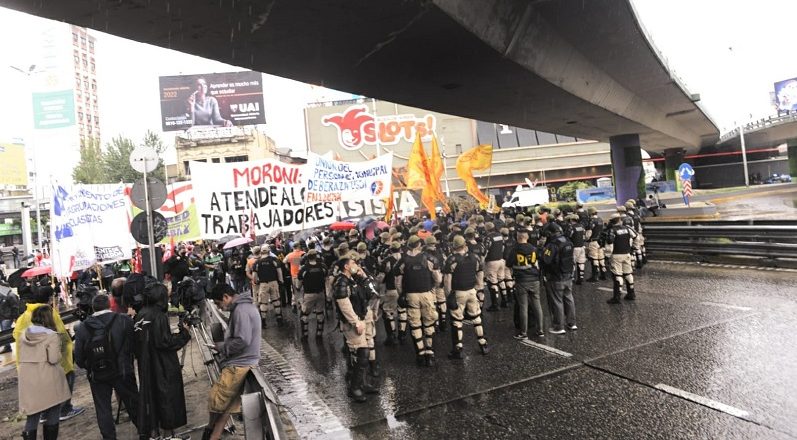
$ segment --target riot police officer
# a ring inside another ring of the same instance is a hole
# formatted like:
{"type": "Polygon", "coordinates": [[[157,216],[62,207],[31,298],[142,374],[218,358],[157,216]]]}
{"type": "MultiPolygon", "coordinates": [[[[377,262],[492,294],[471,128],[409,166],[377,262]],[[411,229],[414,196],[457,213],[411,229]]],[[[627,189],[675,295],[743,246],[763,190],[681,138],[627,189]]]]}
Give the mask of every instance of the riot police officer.
{"type": "Polygon", "coordinates": [[[603,246],[603,241],[604,223],[602,219],[598,217],[596,208],[591,207],[587,210],[590,215],[590,223],[587,238],[588,242],[587,246],[588,256],[591,262],[592,270],[591,276],[587,281],[592,282],[596,282],[599,275],[601,280],[606,280],[606,275],[605,258],[603,246]]]}
{"type": "Polygon", "coordinates": [[[506,288],[503,280],[503,276],[505,264],[504,257],[504,239],[500,232],[496,231],[493,223],[489,222],[485,224],[485,234],[483,240],[483,244],[485,251],[484,274],[491,301],[488,311],[499,311],[498,300],[500,296],[500,307],[507,308],[506,288]]]}
{"type": "Polygon", "coordinates": [[[620,290],[624,282],[626,286],[626,300],[635,300],[632,257],[631,256],[633,241],[636,236],[636,233],[633,228],[623,223],[620,214],[613,214],[610,219],[610,224],[607,236],[607,242],[613,245],[613,250],[611,258],[611,268],[614,278],[612,298],[607,301],[610,304],[616,304],[620,303],[620,290]]]}
{"type": "MultiPolygon", "coordinates": [[[[435,303],[437,310],[438,318],[437,327],[441,333],[445,331],[447,309],[446,304],[446,297],[442,283],[442,279],[442,275],[438,273],[438,278],[441,279],[440,283],[435,284],[433,291],[435,295],[435,303]]],[[[433,236],[425,238],[425,247],[424,252],[433,263],[435,269],[439,272],[446,259],[438,247],[438,240],[433,236]]]]}
{"type": "Polygon", "coordinates": [[[382,261],[380,265],[380,270],[383,275],[383,282],[385,289],[381,304],[383,323],[385,327],[386,333],[385,345],[389,346],[394,345],[398,342],[403,342],[406,335],[407,317],[407,308],[399,308],[398,301],[399,296],[393,271],[395,266],[401,258],[401,243],[393,240],[390,244],[390,253],[382,261]],[[398,330],[396,323],[396,317],[398,317],[398,330]]]}
{"type": "Polygon", "coordinates": [[[301,324],[302,340],[307,340],[308,336],[309,318],[310,314],[314,313],[316,317],[316,339],[323,338],[324,318],[325,290],[325,283],[327,275],[327,270],[318,260],[318,255],[316,249],[311,249],[307,254],[306,263],[301,267],[297,277],[302,284],[302,289],[304,293],[302,299],[300,320],[301,324]]]}
{"type": "Polygon", "coordinates": [[[586,259],[585,240],[586,231],[580,222],[580,220],[577,214],[570,214],[568,218],[570,222],[569,235],[568,237],[571,241],[573,245],[573,255],[576,273],[575,280],[575,284],[579,285],[583,283],[584,277],[586,259]]]}
{"type": "Polygon", "coordinates": [[[372,310],[367,305],[376,292],[371,288],[361,288],[372,282],[352,258],[344,257],[338,261],[338,269],[341,275],[336,278],[334,286],[334,297],[336,302],[340,327],[345,339],[343,352],[347,359],[348,371],[347,375],[348,395],[357,402],[366,402],[365,394],[375,393],[378,391],[367,382],[366,375],[369,358],[369,346],[373,346],[372,341],[368,341],[370,333],[368,323],[373,326],[372,310]]]}
{"type": "MultiPolygon", "coordinates": [[[[478,258],[483,266],[485,251],[483,245],[476,240],[476,232],[475,228],[469,227],[464,230],[464,237],[468,248],[468,252],[478,258]]],[[[485,298],[484,289],[484,280],[477,279],[477,283],[475,287],[477,292],[477,296],[481,307],[483,307],[485,298]]]]}
{"type": "Polygon", "coordinates": [[[253,274],[259,306],[262,326],[266,327],[266,319],[268,307],[273,308],[278,325],[283,325],[283,320],[280,297],[280,287],[284,282],[280,261],[270,252],[268,247],[264,247],[261,251],[261,255],[257,261],[253,264],[253,274]]]}
{"type": "Polygon", "coordinates": [[[466,313],[472,321],[481,352],[485,356],[489,351],[482,324],[481,309],[475,290],[477,279],[483,276],[483,272],[480,259],[468,252],[465,240],[462,236],[455,236],[452,243],[453,254],[447,258],[443,268],[445,289],[447,296],[451,318],[452,350],[448,357],[452,359],[462,359],[463,337],[463,322],[466,313]]]}
{"type": "Polygon", "coordinates": [[[433,366],[435,362],[433,347],[433,337],[437,320],[437,313],[435,305],[435,296],[431,289],[440,282],[439,273],[426,255],[421,252],[421,238],[414,234],[407,241],[407,251],[396,265],[393,271],[396,278],[396,284],[399,289],[399,305],[407,307],[408,319],[412,337],[416,351],[416,362],[420,365],[433,366]]]}

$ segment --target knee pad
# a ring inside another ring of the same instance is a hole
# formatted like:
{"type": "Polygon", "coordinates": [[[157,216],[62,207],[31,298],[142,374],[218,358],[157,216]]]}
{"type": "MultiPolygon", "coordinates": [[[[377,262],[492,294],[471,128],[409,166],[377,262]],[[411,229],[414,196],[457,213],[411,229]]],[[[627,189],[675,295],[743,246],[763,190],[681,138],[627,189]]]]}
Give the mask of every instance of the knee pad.
{"type": "Polygon", "coordinates": [[[629,285],[634,285],[633,274],[625,274],[624,273],[623,278],[629,285]]]}

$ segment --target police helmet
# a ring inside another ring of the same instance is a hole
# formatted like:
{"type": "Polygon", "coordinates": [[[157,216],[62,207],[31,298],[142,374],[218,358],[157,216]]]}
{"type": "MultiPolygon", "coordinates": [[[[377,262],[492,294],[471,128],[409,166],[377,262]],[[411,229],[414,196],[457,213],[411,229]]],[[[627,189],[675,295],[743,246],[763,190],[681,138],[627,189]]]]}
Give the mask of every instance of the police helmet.
{"type": "Polygon", "coordinates": [[[466,240],[460,235],[458,235],[454,237],[452,241],[452,245],[453,249],[461,249],[466,246],[466,240]]]}
{"type": "Polygon", "coordinates": [[[434,236],[430,236],[425,239],[425,245],[430,246],[435,245],[439,242],[437,240],[434,236]]]}

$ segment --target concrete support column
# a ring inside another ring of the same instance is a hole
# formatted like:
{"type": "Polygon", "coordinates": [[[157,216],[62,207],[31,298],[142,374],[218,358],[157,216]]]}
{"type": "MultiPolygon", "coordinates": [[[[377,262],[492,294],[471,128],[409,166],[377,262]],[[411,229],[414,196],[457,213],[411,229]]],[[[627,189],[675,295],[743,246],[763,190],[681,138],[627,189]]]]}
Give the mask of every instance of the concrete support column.
{"type": "Polygon", "coordinates": [[[610,137],[610,150],[614,185],[617,204],[621,205],[629,199],[637,199],[645,193],[644,186],[644,177],[640,145],[640,139],[638,134],[627,134],[610,137]]]}
{"type": "Polygon", "coordinates": [[[684,161],[684,150],[681,148],[670,148],[664,150],[665,160],[665,180],[678,182],[677,174],[678,168],[684,161]]]}
{"type": "Polygon", "coordinates": [[[788,155],[789,173],[793,178],[797,178],[797,139],[793,139],[788,141],[787,146],[788,155]]]}

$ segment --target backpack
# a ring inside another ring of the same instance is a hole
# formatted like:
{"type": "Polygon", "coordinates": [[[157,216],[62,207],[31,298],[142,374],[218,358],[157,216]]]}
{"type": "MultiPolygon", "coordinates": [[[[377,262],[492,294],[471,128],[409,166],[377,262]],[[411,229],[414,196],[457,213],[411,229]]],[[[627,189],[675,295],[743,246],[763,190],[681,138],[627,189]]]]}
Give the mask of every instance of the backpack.
{"type": "Polygon", "coordinates": [[[257,261],[254,268],[257,274],[259,282],[267,282],[274,281],[278,280],[277,269],[274,262],[274,259],[268,257],[262,258],[257,261]]]}
{"type": "Polygon", "coordinates": [[[574,268],[573,245],[571,241],[563,236],[560,236],[546,244],[542,257],[543,263],[550,271],[558,274],[562,277],[572,273],[574,268]]]}
{"type": "Polygon", "coordinates": [[[146,275],[138,273],[132,273],[127,277],[123,288],[121,305],[125,308],[131,307],[137,311],[143,306],[143,294],[146,287],[159,282],[156,278],[146,275]]]}
{"type": "Polygon", "coordinates": [[[109,382],[119,377],[119,371],[117,354],[114,348],[110,330],[118,314],[114,313],[108,324],[102,329],[95,329],[87,328],[89,335],[89,340],[84,348],[87,360],[88,372],[91,380],[98,382],[109,382]]]}

